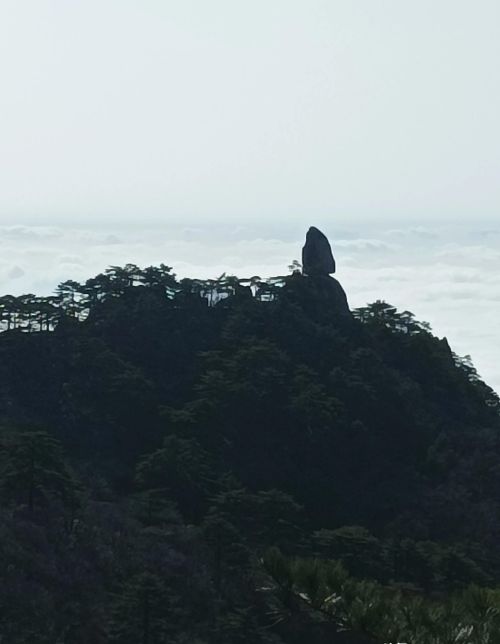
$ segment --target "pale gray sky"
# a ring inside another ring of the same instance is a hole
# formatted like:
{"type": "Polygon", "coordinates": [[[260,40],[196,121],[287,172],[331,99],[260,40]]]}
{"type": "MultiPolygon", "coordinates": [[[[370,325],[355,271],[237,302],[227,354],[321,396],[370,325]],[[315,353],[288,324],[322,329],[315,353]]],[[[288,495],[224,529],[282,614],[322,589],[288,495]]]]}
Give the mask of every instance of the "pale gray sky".
{"type": "Polygon", "coordinates": [[[150,218],[187,221],[297,219],[333,216],[337,219],[444,219],[497,217],[500,204],[500,69],[500,2],[492,0],[224,0],[0,0],[0,215],[2,222],[45,222],[73,218],[78,222],[107,218],[124,221],[150,218]]]}
{"type": "Polygon", "coordinates": [[[447,335],[457,353],[471,354],[484,378],[500,391],[500,365],[492,348],[500,345],[500,33],[499,0],[189,0],[0,0],[0,293],[49,292],[63,279],[85,279],[113,263],[171,263],[180,275],[215,277],[224,271],[242,275],[283,273],[291,260],[298,257],[306,228],[316,224],[331,237],[342,282],[354,307],[381,298],[430,321],[438,335],[447,335]]]}

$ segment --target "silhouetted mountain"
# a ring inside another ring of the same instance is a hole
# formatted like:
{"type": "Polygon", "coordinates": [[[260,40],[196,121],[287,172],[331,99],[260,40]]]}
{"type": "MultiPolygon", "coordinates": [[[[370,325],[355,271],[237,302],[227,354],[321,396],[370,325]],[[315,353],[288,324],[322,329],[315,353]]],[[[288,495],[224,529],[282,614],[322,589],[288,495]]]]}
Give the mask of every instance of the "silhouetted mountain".
{"type": "Polygon", "coordinates": [[[481,380],[468,359],[459,357],[411,314],[379,301],[350,313],[342,286],[327,275],[291,275],[264,281],[260,279],[176,280],[169,267],[113,267],[83,284],[64,282],[54,298],[1,297],[0,312],[5,332],[0,333],[0,490],[3,499],[0,604],[0,634],[6,643],[194,643],[323,642],[407,641],[413,643],[448,642],[440,625],[472,628],[469,642],[494,642],[499,635],[498,592],[484,589],[500,584],[500,403],[495,393],[481,380]]]}

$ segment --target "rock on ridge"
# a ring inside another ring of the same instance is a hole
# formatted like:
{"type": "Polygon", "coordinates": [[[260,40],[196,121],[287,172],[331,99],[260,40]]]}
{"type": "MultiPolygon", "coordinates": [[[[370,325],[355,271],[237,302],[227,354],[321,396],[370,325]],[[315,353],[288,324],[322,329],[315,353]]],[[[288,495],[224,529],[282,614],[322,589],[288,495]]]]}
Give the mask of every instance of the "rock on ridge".
{"type": "Polygon", "coordinates": [[[326,236],[316,227],[313,226],[309,228],[306,237],[306,242],[302,250],[302,256],[303,274],[310,276],[317,276],[322,275],[327,276],[336,271],[335,262],[329,242],[326,236]]]}

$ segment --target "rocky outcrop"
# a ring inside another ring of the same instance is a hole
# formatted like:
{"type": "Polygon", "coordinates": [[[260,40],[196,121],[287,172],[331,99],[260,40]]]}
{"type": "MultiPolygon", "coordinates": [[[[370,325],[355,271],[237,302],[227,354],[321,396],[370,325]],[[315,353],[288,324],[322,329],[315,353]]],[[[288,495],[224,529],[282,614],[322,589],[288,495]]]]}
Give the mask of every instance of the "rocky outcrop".
{"type": "Polygon", "coordinates": [[[352,319],[352,315],[350,311],[346,294],[339,281],[332,277],[328,276],[319,276],[314,279],[315,285],[314,284],[315,291],[324,303],[325,310],[330,311],[336,319],[343,318],[352,319]]]}
{"type": "Polygon", "coordinates": [[[336,266],[328,239],[317,227],[310,227],[306,236],[306,242],[302,251],[303,274],[295,273],[295,279],[289,283],[290,295],[296,298],[307,311],[310,316],[318,320],[330,320],[335,319],[340,322],[352,322],[352,315],[349,308],[346,295],[340,283],[329,275],[335,272],[336,266]]]}
{"type": "Polygon", "coordinates": [[[306,234],[306,242],[302,250],[302,258],[303,274],[310,276],[317,276],[321,275],[326,276],[335,273],[336,267],[331,248],[327,238],[317,227],[311,226],[306,234]]]}

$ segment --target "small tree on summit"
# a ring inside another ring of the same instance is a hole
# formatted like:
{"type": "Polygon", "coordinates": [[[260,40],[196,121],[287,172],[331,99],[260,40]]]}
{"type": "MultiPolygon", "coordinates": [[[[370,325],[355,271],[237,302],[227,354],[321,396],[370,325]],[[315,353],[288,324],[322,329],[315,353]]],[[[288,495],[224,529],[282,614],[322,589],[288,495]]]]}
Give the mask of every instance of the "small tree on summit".
{"type": "Polygon", "coordinates": [[[298,260],[294,259],[288,267],[288,270],[292,273],[301,273],[302,271],[302,266],[300,262],[298,260]]]}

